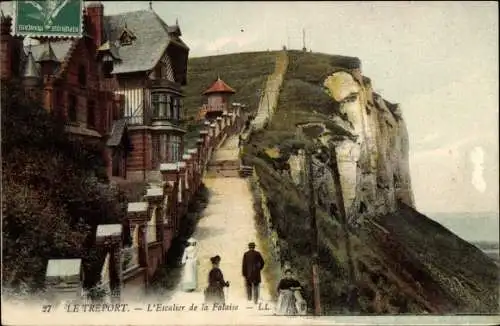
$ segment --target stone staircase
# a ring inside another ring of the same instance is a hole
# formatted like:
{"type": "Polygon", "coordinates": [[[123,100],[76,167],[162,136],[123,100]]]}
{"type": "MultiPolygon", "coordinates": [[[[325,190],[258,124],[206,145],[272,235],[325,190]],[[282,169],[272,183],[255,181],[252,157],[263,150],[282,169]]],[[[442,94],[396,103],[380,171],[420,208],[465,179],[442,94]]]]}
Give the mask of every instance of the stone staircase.
{"type": "Polygon", "coordinates": [[[250,177],[253,173],[253,167],[251,166],[242,166],[244,165],[240,166],[239,173],[240,177],[245,178],[246,178],[250,177]]]}
{"type": "Polygon", "coordinates": [[[238,155],[239,151],[238,144],[238,135],[234,135],[229,137],[215,153],[213,158],[207,166],[206,177],[212,178],[217,177],[239,177],[240,161],[238,155]]]}
{"type": "Polygon", "coordinates": [[[240,165],[239,160],[228,160],[218,161],[220,160],[210,163],[207,169],[207,177],[238,177],[239,175],[240,165]]]}

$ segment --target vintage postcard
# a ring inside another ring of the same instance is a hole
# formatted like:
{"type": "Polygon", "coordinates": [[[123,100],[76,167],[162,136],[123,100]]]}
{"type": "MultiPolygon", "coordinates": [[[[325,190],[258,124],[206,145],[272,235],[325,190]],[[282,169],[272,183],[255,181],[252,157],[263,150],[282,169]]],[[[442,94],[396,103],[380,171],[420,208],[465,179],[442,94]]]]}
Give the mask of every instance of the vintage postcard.
{"type": "Polygon", "coordinates": [[[1,5],[2,325],[305,325],[328,324],[355,325],[500,325],[498,154],[498,8],[497,2],[242,2],[100,1],[61,0],[57,1],[3,1],[1,5]]]}

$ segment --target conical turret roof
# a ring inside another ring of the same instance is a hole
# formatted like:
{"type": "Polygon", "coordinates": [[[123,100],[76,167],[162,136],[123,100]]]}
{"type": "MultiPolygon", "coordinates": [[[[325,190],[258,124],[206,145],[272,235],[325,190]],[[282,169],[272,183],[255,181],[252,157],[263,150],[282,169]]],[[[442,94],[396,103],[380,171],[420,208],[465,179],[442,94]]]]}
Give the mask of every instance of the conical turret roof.
{"type": "Polygon", "coordinates": [[[221,80],[219,76],[216,81],[206,90],[203,93],[203,95],[207,95],[215,93],[229,93],[234,94],[235,90],[229,86],[222,80],[221,80]]]}
{"type": "Polygon", "coordinates": [[[40,77],[36,61],[35,60],[33,54],[31,50],[31,45],[28,51],[27,58],[24,68],[23,75],[24,78],[38,78],[40,77]]]}

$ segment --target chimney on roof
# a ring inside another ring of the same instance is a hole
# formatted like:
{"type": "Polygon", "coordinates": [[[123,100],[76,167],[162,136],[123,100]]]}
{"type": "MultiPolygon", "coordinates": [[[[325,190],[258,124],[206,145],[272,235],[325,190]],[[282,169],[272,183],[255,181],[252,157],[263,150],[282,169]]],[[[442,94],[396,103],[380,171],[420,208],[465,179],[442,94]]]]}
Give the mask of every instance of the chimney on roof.
{"type": "Polygon", "coordinates": [[[93,38],[96,48],[98,48],[102,45],[104,37],[104,24],[103,20],[104,14],[104,8],[102,3],[100,1],[96,2],[93,2],[87,5],[86,10],[86,14],[88,18],[89,24],[89,35],[93,38]]]}
{"type": "Polygon", "coordinates": [[[10,79],[12,76],[12,68],[13,38],[11,34],[12,20],[11,16],[4,16],[2,10],[0,31],[1,35],[1,48],[0,55],[1,79],[10,79]]]}

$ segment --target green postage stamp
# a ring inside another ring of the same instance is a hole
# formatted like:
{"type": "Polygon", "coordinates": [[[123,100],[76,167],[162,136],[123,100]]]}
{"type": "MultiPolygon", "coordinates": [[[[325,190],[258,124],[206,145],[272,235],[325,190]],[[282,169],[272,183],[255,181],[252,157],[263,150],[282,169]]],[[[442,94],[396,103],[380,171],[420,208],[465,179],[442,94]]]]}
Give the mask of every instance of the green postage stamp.
{"type": "Polygon", "coordinates": [[[15,31],[16,35],[35,36],[70,37],[81,37],[83,28],[82,25],[83,1],[79,0],[35,0],[33,1],[15,1],[15,31]]]}

